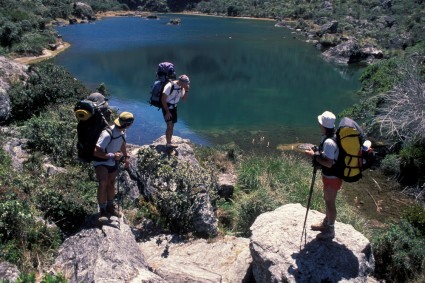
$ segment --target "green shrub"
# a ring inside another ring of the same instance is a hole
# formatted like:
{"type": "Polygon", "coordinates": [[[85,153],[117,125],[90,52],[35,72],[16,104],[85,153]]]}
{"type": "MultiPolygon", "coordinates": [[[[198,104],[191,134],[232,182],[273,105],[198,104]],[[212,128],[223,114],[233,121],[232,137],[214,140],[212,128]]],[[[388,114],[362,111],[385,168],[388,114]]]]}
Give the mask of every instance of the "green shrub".
{"type": "Polygon", "coordinates": [[[250,194],[244,196],[236,202],[234,207],[235,213],[234,225],[233,229],[235,233],[239,236],[246,237],[250,237],[250,228],[253,223],[258,216],[263,213],[274,210],[280,205],[283,205],[273,195],[265,189],[261,188],[250,194]]]}
{"type": "Polygon", "coordinates": [[[391,225],[390,228],[373,239],[372,243],[376,265],[375,270],[376,276],[380,279],[384,279],[390,282],[406,282],[413,279],[417,276],[422,276],[425,269],[425,240],[418,230],[405,220],[403,220],[397,225],[391,225]]]}
{"type": "Polygon", "coordinates": [[[386,174],[398,176],[400,173],[400,160],[397,154],[388,154],[381,160],[380,165],[381,170],[386,174]]]}
{"type": "Polygon", "coordinates": [[[402,218],[409,222],[412,226],[419,230],[424,237],[425,237],[425,209],[422,205],[418,204],[417,204],[410,206],[406,209],[405,210],[402,215],[402,218]]]}
{"type": "Polygon", "coordinates": [[[67,105],[52,108],[46,112],[42,112],[39,116],[34,116],[25,122],[25,127],[22,132],[28,140],[28,146],[31,148],[41,152],[50,156],[57,165],[62,166],[66,164],[75,164],[75,159],[74,155],[77,131],[77,123],[73,111],[72,106],[67,105]]]}
{"type": "Polygon", "coordinates": [[[81,82],[75,80],[73,76],[62,67],[49,63],[41,63],[31,69],[31,76],[29,80],[26,84],[16,84],[12,86],[8,93],[10,98],[12,110],[12,118],[15,120],[25,120],[49,108],[50,106],[60,104],[69,104],[73,105],[79,100],[83,98],[89,94],[89,90],[83,86],[81,82]]]}
{"type": "Polygon", "coordinates": [[[215,203],[216,196],[217,182],[213,174],[200,167],[189,164],[178,163],[177,158],[173,156],[167,157],[153,149],[149,148],[139,150],[137,162],[138,171],[146,182],[151,182],[155,187],[155,191],[151,192],[151,197],[150,201],[154,204],[158,211],[160,216],[160,223],[173,232],[188,232],[192,230],[194,212],[193,206],[199,193],[204,192],[209,195],[212,203],[215,203]]]}
{"type": "Polygon", "coordinates": [[[55,38],[53,34],[47,33],[35,33],[27,33],[22,36],[19,43],[15,44],[11,49],[12,52],[18,53],[27,56],[35,55],[33,56],[42,55],[43,50],[50,44],[55,43],[55,38]]]}
{"type": "Polygon", "coordinates": [[[68,172],[63,174],[57,174],[47,180],[46,184],[39,187],[37,191],[33,193],[32,200],[36,204],[39,211],[42,211],[44,218],[55,223],[65,234],[70,234],[77,231],[85,221],[86,216],[95,213],[97,210],[96,194],[97,190],[97,182],[87,178],[87,173],[80,168],[68,168],[68,172]]]}
{"type": "Polygon", "coordinates": [[[50,264],[52,259],[52,253],[58,248],[61,241],[61,235],[59,230],[54,227],[50,227],[41,220],[37,220],[27,199],[20,199],[14,192],[10,191],[3,195],[0,204],[0,258],[17,265],[21,270],[30,270],[41,264],[50,264]]]}

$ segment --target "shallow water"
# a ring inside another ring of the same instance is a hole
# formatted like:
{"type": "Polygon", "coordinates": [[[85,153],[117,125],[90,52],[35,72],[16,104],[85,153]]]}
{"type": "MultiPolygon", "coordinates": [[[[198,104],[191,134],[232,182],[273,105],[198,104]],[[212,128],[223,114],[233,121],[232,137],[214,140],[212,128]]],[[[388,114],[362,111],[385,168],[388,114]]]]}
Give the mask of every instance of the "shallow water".
{"type": "Polygon", "coordinates": [[[161,112],[147,104],[150,87],[154,80],[157,64],[163,61],[174,62],[178,74],[187,73],[191,78],[191,87],[187,102],[179,103],[179,121],[175,128],[175,134],[199,144],[220,144],[234,142],[246,149],[261,146],[272,148],[284,143],[305,142],[317,143],[317,115],[327,110],[337,113],[356,102],[358,98],[355,93],[360,87],[358,69],[337,67],[324,61],[320,53],[312,46],[294,38],[290,30],[275,27],[272,21],[178,15],[183,23],[179,26],[167,25],[169,18],[177,15],[164,15],[158,20],[148,20],[138,17],[107,18],[91,24],[74,25],[57,28],[65,40],[73,45],[54,59],[56,63],[65,66],[77,78],[93,89],[101,83],[105,83],[111,96],[110,103],[121,111],[132,111],[137,119],[128,134],[128,142],[139,144],[149,143],[164,134],[165,128],[161,112]]]}

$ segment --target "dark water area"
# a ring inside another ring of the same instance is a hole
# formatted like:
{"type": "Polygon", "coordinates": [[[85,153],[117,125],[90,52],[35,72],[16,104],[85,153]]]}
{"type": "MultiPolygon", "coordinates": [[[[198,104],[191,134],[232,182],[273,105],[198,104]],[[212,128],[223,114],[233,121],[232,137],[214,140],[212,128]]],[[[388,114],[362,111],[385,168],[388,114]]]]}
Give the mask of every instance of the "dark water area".
{"type": "Polygon", "coordinates": [[[71,43],[71,47],[53,60],[58,64],[64,66],[76,77],[94,90],[100,83],[105,83],[110,94],[110,105],[116,107],[121,111],[129,111],[135,114],[135,123],[128,133],[128,142],[138,144],[147,144],[164,134],[165,128],[161,112],[147,104],[150,87],[154,81],[157,64],[163,61],[174,62],[178,74],[189,74],[191,86],[187,101],[179,103],[179,121],[175,127],[175,135],[189,139],[195,143],[205,145],[223,144],[233,142],[245,149],[256,147],[274,148],[278,145],[301,142],[318,143],[317,115],[327,110],[337,113],[359,101],[356,92],[360,87],[359,79],[360,69],[336,66],[324,61],[320,53],[311,45],[296,39],[290,30],[274,27],[273,21],[210,17],[186,15],[178,15],[182,22],[180,26],[167,25],[168,20],[177,15],[164,15],[158,20],[148,20],[138,17],[107,18],[91,24],[72,25],[57,28],[65,41],[71,43]]]}

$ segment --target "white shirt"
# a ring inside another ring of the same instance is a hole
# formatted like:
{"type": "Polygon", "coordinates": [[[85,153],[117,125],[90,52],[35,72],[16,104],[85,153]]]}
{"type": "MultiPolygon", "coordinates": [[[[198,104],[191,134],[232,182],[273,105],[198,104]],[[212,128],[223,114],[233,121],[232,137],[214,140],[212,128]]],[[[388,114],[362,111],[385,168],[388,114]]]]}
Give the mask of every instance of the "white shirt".
{"type": "MultiPolygon", "coordinates": [[[[164,88],[163,92],[167,97],[167,101],[166,99],[167,104],[169,104],[176,105],[179,101],[185,94],[185,89],[178,85],[176,81],[172,81],[172,82],[167,83],[164,88]],[[172,86],[174,86],[173,89],[174,90],[170,93],[172,86]]],[[[169,108],[172,109],[172,106],[169,108]]]]}
{"type": "MultiPolygon", "coordinates": [[[[323,144],[323,148],[322,155],[331,160],[333,160],[333,164],[335,164],[335,163],[338,158],[339,153],[339,149],[336,143],[333,139],[326,137],[324,137],[325,140],[323,144]]],[[[323,174],[323,171],[322,173],[323,175],[329,178],[338,178],[334,176],[328,176],[323,174]]]]}
{"type": "MultiPolygon", "coordinates": [[[[114,125],[111,127],[112,131],[112,136],[109,134],[107,130],[103,130],[100,135],[97,142],[96,146],[100,147],[104,152],[109,153],[115,153],[121,150],[122,143],[124,142],[125,138],[125,130],[118,130],[118,128],[114,125]]],[[[101,161],[94,161],[94,166],[103,165],[110,166],[114,166],[116,161],[112,158],[107,159],[109,160],[101,161]]]]}

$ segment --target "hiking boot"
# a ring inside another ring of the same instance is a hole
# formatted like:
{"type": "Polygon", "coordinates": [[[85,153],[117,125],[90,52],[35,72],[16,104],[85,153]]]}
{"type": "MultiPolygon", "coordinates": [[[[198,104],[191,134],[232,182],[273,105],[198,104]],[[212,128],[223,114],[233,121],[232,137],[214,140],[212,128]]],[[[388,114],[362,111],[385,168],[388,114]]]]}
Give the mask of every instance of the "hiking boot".
{"type": "Polygon", "coordinates": [[[171,144],[166,144],[166,149],[169,150],[178,148],[179,147],[171,144]]]}
{"type": "Polygon", "coordinates": [[[335,236],[335,231],[334,226],[326,225],[326,228],[320,233],[315,237],[319,240],[333,239],[335,236]]]}
{"type": "Polygon", "coordinates": [[[122,214],[120,210],[114,205],[107,205],[106,210],[109,215],[118,217],[119,219],[122,215],[122,214]]]}
{"type": "Polygon", "coordinates": [[[327,218],[325,217],[320,223],[314,224],[311,225],[311,230],[316,231],[324,231],[327,226],[328,222],[327,224],[327,218]]]}
{"type": "Polygon", "coordinates": [[[110,220],[108,218],[107,211],[105,209],[101,209],[99,213],[98,220],[98,222],[101,224],[106,223],[110,220]]]}

